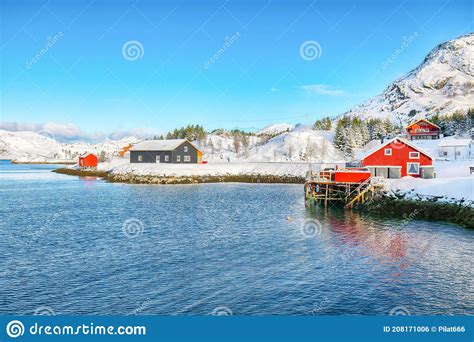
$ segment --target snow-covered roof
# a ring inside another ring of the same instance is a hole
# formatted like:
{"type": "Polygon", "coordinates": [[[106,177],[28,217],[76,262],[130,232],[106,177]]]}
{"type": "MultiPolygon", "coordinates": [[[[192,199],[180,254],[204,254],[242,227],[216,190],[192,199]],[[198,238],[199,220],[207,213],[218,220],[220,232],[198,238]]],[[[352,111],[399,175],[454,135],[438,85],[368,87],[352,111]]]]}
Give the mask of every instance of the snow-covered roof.
{"type": "Polygon", "coordinates": [[[366,153],[365,153],[361,159],[362,160],[364,159],[375,152],[385,147],[386,146],[391,144],[397,140],[409,146],[423,154],[430,158],[434,160],[433,156],[428,152],[421,148],[415,145],[406,139],[401,137],[397,137],[390,140],[389,140],[385,143],[375,147],[370,150],[366,153]]]}
{"type": "Polygon", "coordinates": [[[472,140],[470,139],[464,139],[448,138],[444,138],[446,139],[442,139],[440,143],[439,142],[438,147],[464,147],[469,146],[470,143],[471,145],[472,140]]]}
{"type": "Polygon", "coordinates": [[[82,154],[79,156],[82,158],[89,156],[87,155],[92,155],[96,156],[92,153],[90,152],[86,152],[82,154]]]}
{"type": "Polygon", "coordinates": [[[412,123],[407,126],[406,128],[408,128],[422,121],[438,128],[439,129],[441,128],[437,125],[433,123],[426,119],[419,119],[412,123]]]}
{"type": "MultiPolygon", "coordinates": [[[[174,150],[183,143],[187,141],[186,139],[168,139],[164,140],[146,140],[134,145],[129,151],[170,151],[174,150]]],[[[195,146],[191,144],[193,147],[195,146]]]]}

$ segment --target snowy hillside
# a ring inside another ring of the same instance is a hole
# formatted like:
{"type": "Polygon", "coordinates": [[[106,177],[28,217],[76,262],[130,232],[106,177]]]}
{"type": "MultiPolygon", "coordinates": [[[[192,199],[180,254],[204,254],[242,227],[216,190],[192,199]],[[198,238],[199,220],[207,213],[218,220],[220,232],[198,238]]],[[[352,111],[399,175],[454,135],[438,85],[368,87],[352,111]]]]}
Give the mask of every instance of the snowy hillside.
{"type": "Polygon", "coordinates": [[[293,130],[294,126],[289,124],[283,123],[279,124],[276,124],[270,125],[256,132],[256,136],[263,135],[276,136],[276,135],[293,130]]]}
{"type": "Polygon", "coordinates": [[[364,118],[384,118],[389,117],[395,124],[406,124],[415,119],[429,117],[435,114],[448,115],[458,110],[465,112],[470,108],[474,108],[474,70],[472,66],[474,43],[474,32],[439,45],[429,53],[423,62],[416,68],[403,77],[390,84],[383,93],[357,106],[344,114],[364,118]]]}
{"type": "Polygon", "coordinates": [[[99,155],[103,152],[108,159],[117,155],[119,150],[131,143],[137,142],[139,140],[131,136],[117,141],[107,141],[96,144],[92,144],[80,142],[68,144],[64,143],[60,143],[50,137],[42,135],[38,133],[27,131],[12,132],[10,131],[0,130],[0,159],[12,159],[20,161],[30,161],[65,160],[77,159],[77,156],[85,152],[91,152],[99,155]]]}
{"type": "Polygon", "coordinates": [[[249,155],[249,159],[255,161],[300,161],[325,162],[339,161],[343,159],[339,151],[335,149],[332,143],[333,135],[330,131],[315,131],[310,127],[300,125],[291,131],[286,133],[281,134],[271,139],[265,144],[252,148],[249,155]]]}
{"type": "Polygon", "coordinates": [[[276,132],[275,127],[284,128],[283,132],[270,139],[264,135],[256,136],[247,136],[245,143],[240,140],[237,144],[232,136],[227,134],[209,134],[203,143],[194,142],[203,152],[205,160],[211,161],[234,161],[238,160],[247,161],[275,161],[280,162],[299,161],[328,162],[338,161],[342,160],[342,156],[334,147],[332,143],[333,135],[330,131],[317,131],[308,126],[298,125],[295,129],[289,125],[284,126],[280,125],[270,126],[262,130],[271,129],[266,132],[276,132]],[[291,131],[287,131],[291,127],[291,131]],[[236,153],[236,146],[238,150],[236,153]]]}

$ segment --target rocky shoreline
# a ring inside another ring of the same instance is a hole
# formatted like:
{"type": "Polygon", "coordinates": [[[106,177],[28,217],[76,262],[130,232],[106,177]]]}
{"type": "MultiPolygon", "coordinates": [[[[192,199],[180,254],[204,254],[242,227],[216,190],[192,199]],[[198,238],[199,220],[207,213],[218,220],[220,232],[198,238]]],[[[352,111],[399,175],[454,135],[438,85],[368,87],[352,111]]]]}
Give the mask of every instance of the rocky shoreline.
{"type": "Polygon", "coordinates": [[[387,215],[395,217],[400,217],[407,221],[415,219],[423,219],[437,221],[443,221],[453,223],[467,228],[474,229],[474,206],[465,204],[463,200],[456,202],[447,203],[436,198],[432,198],[420,200],[408,199],[393,197],[391,194],[383,193],[374,197],[374,200],[367,203],[364,206],[357,209],[374,214],[387,215]]]}
{"type": "Polygon", "coordinates": [[[70,175],[83,176],[94,176],[102,178],[110,182],[115,182],[135,184],[190,184],[209,183],[230,182],[253,183],[270,183],[293,184],[304,184],[306,178],[288,175],[283,176],[271,175],[230,175],[214,176],[210,175],[202,176],[156,176],[125,174],[116,174],[103,171],[99,171],[94,169],[86,170],[78,170],[67,168],[61,168],[52,171],[57,173],[70,175]]]}

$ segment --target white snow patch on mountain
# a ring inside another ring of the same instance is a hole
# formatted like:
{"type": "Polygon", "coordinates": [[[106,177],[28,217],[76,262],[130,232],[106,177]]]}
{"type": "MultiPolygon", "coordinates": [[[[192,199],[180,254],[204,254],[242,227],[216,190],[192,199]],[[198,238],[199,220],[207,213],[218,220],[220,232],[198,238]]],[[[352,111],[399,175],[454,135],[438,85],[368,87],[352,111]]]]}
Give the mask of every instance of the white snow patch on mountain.
{"type": "Polygon", "coordinates": [[[106,158],[111,158],[118,155],[119,150],[131,143],[135,143],[139,140],[134,137],[128,137],[118,140],[110,140],[96,144],[92,144],[83,142],[69,143],[60,143],[48,136],[29,131],[19,131],[15,132],[11,131],[0,130],[0,159],[11,159],[23,162],[42,162],[54,160],[75,160],[81,154],[87,152],[91,152],[99,155],[103,152],[106,158]]]}
{"type": "Polygon", "coordinates": [[[276,124],[270,125],[256,132],[256,135],[267,135],[274,136],[280,134],[284,132],[288,132],[294,129],[294,125],[283,123],[279,123],[281,124],[276,124]]]}
{"type": "Polygon", "coordinates": [[[470,33],[439,45],[431,51],[420,65],[406,75],[390,84],[383,93],[355,107],[343,114],[363,118],[390,118],[392,122],[403,125],[420,118],[428,118],[435,114],[449,115],[456,111],[466,112],[470,108],[474,108],[474,72],[473,63],[474,33],[470,33]]]}

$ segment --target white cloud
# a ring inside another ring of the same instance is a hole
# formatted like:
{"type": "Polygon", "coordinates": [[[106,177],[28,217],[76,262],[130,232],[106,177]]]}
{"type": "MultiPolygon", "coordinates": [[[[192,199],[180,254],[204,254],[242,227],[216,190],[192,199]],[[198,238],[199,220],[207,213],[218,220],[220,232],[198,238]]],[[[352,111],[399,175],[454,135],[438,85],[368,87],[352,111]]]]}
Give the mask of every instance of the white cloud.
{"type": "Polygon", "coordinates": [[[43,124],[24,122],[5,122],[0,122],[0,129],[11,131],[31,131],[40,133],[48,136],[60,142],[72,142],[77,141],[94,142],[100,142],[108,139],[117,140],[127,137],[132,136],[139,138],[145,138],[154,136],[153,131],[149,128],[138,128],[127,130],[116,130],[109,133],[100,132],[100,131],[89,133],[82,130],[79,126],[72,124],[65,124],[53,122],[48,122],[43,124]]]}
{"type": "Polygon", "coordinates": [[[348,94],[344,91],[335,87],[329,85],[321,84],[311,84],[309,85],[304,85],[299,88],[303,90],[307,93],[314,95],[336,96],[343,96],[348,94]]]}

